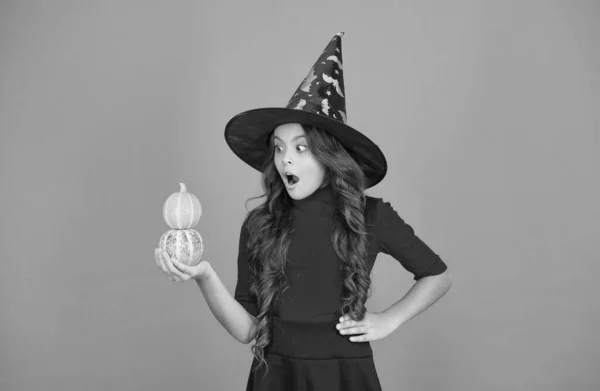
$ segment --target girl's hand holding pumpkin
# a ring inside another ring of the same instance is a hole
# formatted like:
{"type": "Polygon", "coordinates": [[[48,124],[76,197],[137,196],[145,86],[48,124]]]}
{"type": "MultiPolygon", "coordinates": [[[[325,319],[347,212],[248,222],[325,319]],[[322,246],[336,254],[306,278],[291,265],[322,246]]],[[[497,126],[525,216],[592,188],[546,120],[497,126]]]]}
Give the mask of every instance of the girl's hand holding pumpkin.
{"type": "Polygon", "coordinates": [[[206,261],[201,259],[197,265],[191,266],[186,265],[180,262],[174,257],[170,257],[166,251],[156,247],[155,252],[155,258],[157,267],[170,277],[173,282],[184,282],[190,280],[190,279],[201,280],[207,276],[210,271],[210,265],[206,261]]]}

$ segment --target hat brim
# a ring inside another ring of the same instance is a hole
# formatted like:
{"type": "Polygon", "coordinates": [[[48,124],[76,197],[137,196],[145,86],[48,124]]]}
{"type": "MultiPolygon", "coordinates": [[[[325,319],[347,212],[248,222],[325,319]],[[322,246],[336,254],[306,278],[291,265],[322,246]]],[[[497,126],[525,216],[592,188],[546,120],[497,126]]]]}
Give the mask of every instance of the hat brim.
{"type": "Polygon", "coordinates": [[[387,171],[387,163],[384,155],[378,146],[367,137],[360,132],[340,121],[321,115],[305,111],[280,107],[271,107],[248,110],[233,117],[225,126],[225,138],[228,145],[237,156],[252,167],[261,173],[267,157],[268,134],[280,125],[287,123],[296,123],[315,126],[320,128],[332,135],[341,143],[362,169],[367,179],[366,189],[372,187],[379,183],[385,176],[387,171]]]}

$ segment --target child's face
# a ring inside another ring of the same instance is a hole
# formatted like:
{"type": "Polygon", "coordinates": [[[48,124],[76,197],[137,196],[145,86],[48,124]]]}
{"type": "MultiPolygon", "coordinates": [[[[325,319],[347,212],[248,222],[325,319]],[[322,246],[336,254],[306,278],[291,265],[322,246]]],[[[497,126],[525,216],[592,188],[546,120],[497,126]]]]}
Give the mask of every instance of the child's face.
{"type": "Polygon", "coordinates": [[[300,124],[293,123],[279,125],[274,132],[274,163],[291,198],[298,200],[307,197],[317,189],[322,186],[325,176],[325,169],[308,148],[308,144],[304,130],[300,124]],[[294,183],[289,182],[286,173],[294,175],[298,181],[294,183]]]}

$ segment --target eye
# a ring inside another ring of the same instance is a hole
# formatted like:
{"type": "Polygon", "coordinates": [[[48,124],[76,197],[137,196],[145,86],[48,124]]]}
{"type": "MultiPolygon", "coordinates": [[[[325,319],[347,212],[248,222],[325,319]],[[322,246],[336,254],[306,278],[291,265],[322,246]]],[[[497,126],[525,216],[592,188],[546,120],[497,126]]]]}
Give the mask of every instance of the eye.
{"type": "MultiPolygon", "coordinates": [[[[302,145],[298,145],[298,148],[304,148],[306,151],[307,147],[303,145],[302,145]]],[[[300,150],[300,152],[303,152],[303,150],[300,150]]]]}

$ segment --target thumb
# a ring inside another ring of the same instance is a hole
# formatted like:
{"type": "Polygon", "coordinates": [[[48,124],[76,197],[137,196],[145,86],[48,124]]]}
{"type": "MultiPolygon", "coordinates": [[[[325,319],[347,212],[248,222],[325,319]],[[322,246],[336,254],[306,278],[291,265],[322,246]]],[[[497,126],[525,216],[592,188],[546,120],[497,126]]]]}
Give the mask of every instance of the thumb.
{"type": "Polygon", "coordinates": [[[187,274],[189,270],[189,267],[185,264],[181,262],[174,257],[171,258],[171,259],[174,266],[180,271],[187,274]]]}

